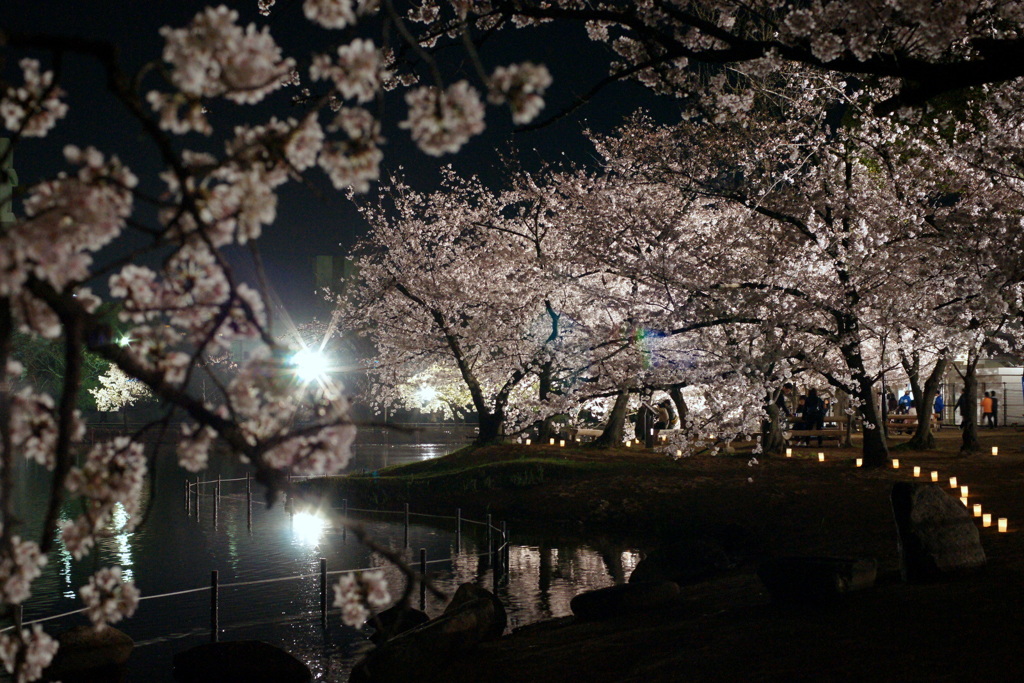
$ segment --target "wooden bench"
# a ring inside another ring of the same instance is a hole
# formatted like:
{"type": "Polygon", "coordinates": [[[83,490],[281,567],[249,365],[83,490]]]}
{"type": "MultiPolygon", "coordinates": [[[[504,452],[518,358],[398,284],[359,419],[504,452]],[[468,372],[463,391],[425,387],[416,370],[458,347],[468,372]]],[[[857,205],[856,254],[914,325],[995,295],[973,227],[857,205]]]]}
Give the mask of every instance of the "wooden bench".
{"type": "Polygon", "coordinates": [[[789,444],[798,439],[802,440],[806,439],[806,443],[810,446],[810,438],[820,437],[822,440],[835,441],[837,446],[841,446],[846,437],[846,429],[839,429],[787,430],[785,434],[789,444]]]}
{"type": "MultiPolygon", "coordinates": [[[[890,433],[912,433],[916,431],[919,423],[919,415],[903,414],[901,415],[889,415],[887,419],[887,423],[890,433]]],[[[940,425],[934,414],[929,414],[930,426],[930,430],[936,430],[940,425]]]]}

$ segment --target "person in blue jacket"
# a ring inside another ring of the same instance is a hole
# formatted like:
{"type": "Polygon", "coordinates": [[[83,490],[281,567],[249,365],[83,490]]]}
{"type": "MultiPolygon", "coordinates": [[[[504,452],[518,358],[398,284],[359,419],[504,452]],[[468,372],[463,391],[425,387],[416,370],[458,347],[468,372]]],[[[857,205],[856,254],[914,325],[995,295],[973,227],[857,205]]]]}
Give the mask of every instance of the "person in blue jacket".
{"type": "Polygon", "coordinates": [[[943,418],[943,413],[945,405],[941,392],[936,395],[933,408],[936,418],[937,429],[941,429],[943,418]]]}
{"type": "Polygon", "coordinates": [[[898,405],[898,412],[901,414],[907,414],[913,402],[910,391],[906,390],[904,394],[899,398],[898,405]]]}

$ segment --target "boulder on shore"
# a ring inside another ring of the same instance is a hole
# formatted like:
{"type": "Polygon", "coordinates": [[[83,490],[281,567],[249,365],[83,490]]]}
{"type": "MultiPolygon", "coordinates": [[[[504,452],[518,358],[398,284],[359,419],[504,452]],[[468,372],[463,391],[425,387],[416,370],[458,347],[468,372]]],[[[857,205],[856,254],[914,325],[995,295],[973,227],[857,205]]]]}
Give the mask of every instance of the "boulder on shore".
{"type": "Polygon", "coordinates": [[[109,682],[123,680],[124,676],[123,666],[133,651],[134,642],[127,634],[110,626],[98,631],[90,626],[76,626],[58,635],[59,649],[51,664],[45,671],[46,680],[58,680],[73,683],[97,681],[109,682]]]}
{"type": "Polygon", "coordinates": [[[904,582],[921,582],[936,579],[943,575],[979,568],[987,562],[978,530],[968,509],[939,486],[932,483],[897,482],[892,486],[891,503],[897,530],[897,538],[901,562],[901,572],[904,582]]]}
{"type": "Polygon", "coordinates": [[[507,614],[503,604],[493,593],[473,583],[464,583],[459,586],[445,610],[443,614],[450,614],[466,604],[478,599],[484,599],[491,602],[495,611],[494,617],[491,627],[485,636],[485,640],[492,640],[502,636],[507,625],[507,614]]]}
{"type": "Polygon", "coordinates": [[[429,621],[429,617],[423,612],[400,602],[379,613],[371,623],[375,627],[375,631],[370,637],[371,642],[378,646],[390,639],[419,626],[429,621]]]}
{"type": "Polygon", "coordinates": [[[174,679],[183,683],[306,683],[312,680],[312,673],[308,667],[288,652],[262,641],[246,640],[203,644],[173,655],[174,679]]]}
{"type": "Polygon", "coordinates": [[[569,604],[574,615],[580,620],[600,620],[662,607],[676,600],[680,593],[679,585],[670,581],[653,581],[622,584],[585,592],[574,597],[569,604]]]}
{"type": "Polygon", "coordinates": [[[473,649],[493,633],[497,617],[494,604],[489,598],[475,598],[439,617],[393,638],[371,652],[354,667],[350,679],[350,683],[362,683],[423,680],[423,676],[436,669],[439,665],[473,649]]]}
{"type": "Polygon", "coordinates": [[[781,602],[809,604],[828,604],[836,601],[847,592],[873,587],[877,574],[877,562],[873,559],[851,559],[820,557],[782,557],[765,561],[758,567],[757,574],[774,599],[781,602]]]}
{"type": "Polygon", "coordinates": [[[733,567],[734,563],[720,544],[713,540],[701,538],[678,541],[655,548],[639,561],[629,577],[629,583],[660,581],[671,581],[681,586],[695,583],[712,577],[733,567]]]}

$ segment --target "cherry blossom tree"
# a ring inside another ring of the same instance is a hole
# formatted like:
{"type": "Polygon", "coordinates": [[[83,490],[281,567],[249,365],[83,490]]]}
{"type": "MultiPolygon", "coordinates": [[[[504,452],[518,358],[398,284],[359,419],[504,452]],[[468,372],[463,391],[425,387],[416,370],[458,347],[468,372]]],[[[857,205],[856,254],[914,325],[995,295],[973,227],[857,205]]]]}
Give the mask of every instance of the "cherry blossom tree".
{"type": "Polygon", "coordinates": [[[106,373],[99,376],[100,387],[90,390],[100,411],[115,411],[123,409],[139,401],[151,398],[152,394],[147,386],[135,378],[130,378],[116,366],[111,366],[106,373]]]}
{"type": "Polygon", "coordinates": [[[612,173],[674,184],[695,197],[710,197],[721,205],[743,210],[742,226],[729,213],[721,212],[725,225],[715,240],[694,242],[694,237],[677,231],[670,239],[689,246],[712,245],[714,269],[702,271],[692,259],[675,261],[674,286],[688,295],[690,316],[717,319],[725,311],[759,321],[771,309],[779,327],[827,343],[834,352],[819,354],[819,371],[834,387],[852,394],[865,425],[865,462],[878,466],[888,461],[872,391],[880,368],[872,356],[872,323],[892,298],[911,290],[915,296],[900,303],[903,321],[927,321],[941,300],[915,294],[927,283],[941,282],[956,273],[947,257],[953,253],[950,227],[964,200],[945,206],[934,199],[954,165],[950,156],[935,157],[928,141],[894,120],[865,119],[859,126],[840,125],[841,119],[858,116],[866,102],[876,101],[815,74],[770,81],[761,96],[776,103],[776,117],[756,123],[698,122],[660,128],[641,122],[602,144],[612,173]]]}

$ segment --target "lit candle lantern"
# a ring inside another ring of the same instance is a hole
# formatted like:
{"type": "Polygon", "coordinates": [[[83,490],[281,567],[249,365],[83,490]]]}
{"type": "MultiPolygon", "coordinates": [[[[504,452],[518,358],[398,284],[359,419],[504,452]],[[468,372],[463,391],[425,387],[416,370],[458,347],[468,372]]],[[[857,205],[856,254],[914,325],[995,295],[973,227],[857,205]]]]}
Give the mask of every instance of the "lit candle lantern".
{"type": "Polygon", "coordinates": [[[968,506],[968,499],[969,498],[961,496],[960,499],[961,503],[966,507],[968,506]]]}
{"type": "Polygon", "coordinates": [[[973,516],[976,517],[981,517],[982,513],[982,508],[981,504],[974,504],[973,507],[973,516]]]}
{"type": "Polygon", "coordinates": [[[967,497],[969,494],[969,487],[966,485],[962,485],[961,487],[960,485],[960,490],[961,496],[967,497]]]}
{"type": "Polygon", "coordinates": [[[900,464],[898,459],[893,459],[892,461],[892,465],[893,469],[899,469],[900,464]]]}
{"type": "Polygon", "coordinates": [[[998,450],[999,450],[997,446],[993,446],[991,449],[991,454],[994,456],[998,456],[998,450]]]}
{"type": "Polygon", "coordinates": [[[677,448],[676,454],[676,458],[678,458],[682,457],[682,451],[678,449],[677,448]]]}
{"type": "Polygon", "coordinates": [[[632,443],[631,441],[626,441],[624,446],[628,448],[631,447],[632,443]]]}
{"type": "Polygon", "coordinates": [[[818,454],[818,458],[819,462],[824,462],[825,460],[825,455],[823,452],[819,452],[818,454]]]}
{"type": "Polygon", "coordinates": [[[863,463],[863,459],[861,458],[856,458],[855,463],[858,468],[862,467],[863,463]]]}
{"type": "Polygon", "coordinates": [[[982,521],[983,527],[990,527],[992,522],[992,517],[991,513],[984,513],[982,517],[982,521]]]}
{"type": "Polygon", "coordinates": [[[787,448],[786,451],[786,456],[787,458],[791,458],[792,456],[792,450],[791,448],[787,448]]]}
{"type": "Polygon", "coordinates": [[[921,469],[920,466],[915,466],[913,472],[913,476],[915,477],[919,477],[921,473],[921,469]]]}
{"type": "Polygon", "coordinates": [[[554,438],[550,438],[550,445],[554,445],[555,444],[555,440],[554,438]]]}
{"type": "Polygon", "coordinates": [[[936,471],[932,471],[931,474],[931,478],[932,482],[937,482],[938,480],[939,473],[936,471]]]}
{"type": "Polygon", "coordinates": [[[1001,533],[1006,533],[1008,528],[1008,518],[998,518],[998,531],[1001,533]]]}
{"type": "Polygon", "coordinates": [[[565,440],[560,440],[559,442],[559,446],[564,448],[566,443],[565,440]]]}
{"type": "Polygon", "coordinates": [[[957,479],[955,476],[951,477],[950,476],[949,482],[950,488],[955,489],[956,489],[958,485],[957,479]]]}
{"type": "Polygon", "coordinates": [[[528,438],[525,440],[525,444],[527,445],[531,445],[531,440],[532,439],[528,438]]]}

